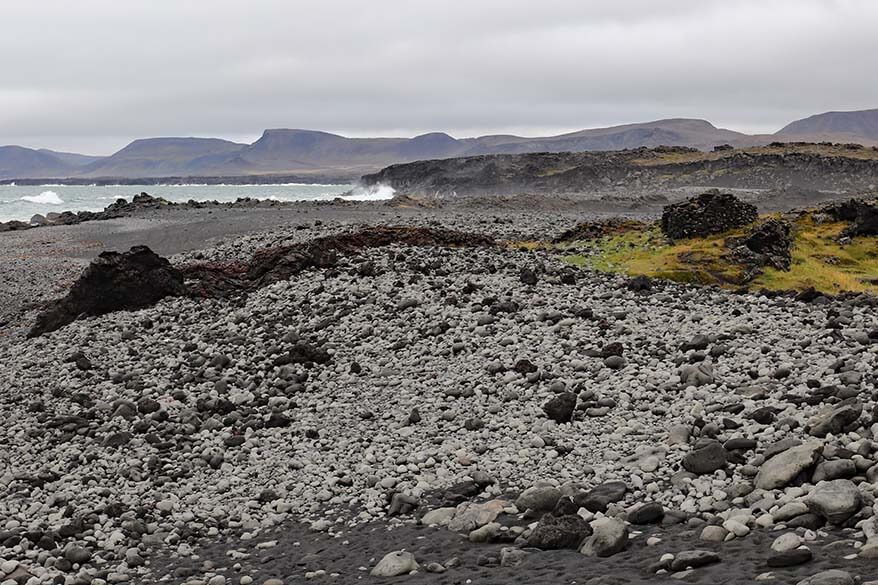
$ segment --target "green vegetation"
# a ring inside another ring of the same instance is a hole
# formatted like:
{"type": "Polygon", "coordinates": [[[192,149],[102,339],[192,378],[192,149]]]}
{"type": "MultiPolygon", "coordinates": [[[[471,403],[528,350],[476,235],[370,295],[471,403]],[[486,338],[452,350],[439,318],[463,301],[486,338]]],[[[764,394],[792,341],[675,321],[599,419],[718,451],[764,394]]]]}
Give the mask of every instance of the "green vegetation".
{"type": "Polygon", "coordinates": [[[809,213],[792,222],[794,242],[791,270],[783,271],[768,267],[752,281],[745,282],[745,268],[731,260],[725,238],[746,234],[746,228],[714,236],[669,242],[655,225],[605,237],[589,242],[594,252],[587,255],[566,255],[565,260],[573,264],[587,266],[600,271],[642,275],[684,282],[739,287],[745,284],[753,289],[786,290],[802,290],[812,287],[824,293],[836,293],[848,291],[878,293],[878,237],[857,237],[849,244],[840,244],[838,239],[846,224],[838,222],[816,224],[809,213]]]}

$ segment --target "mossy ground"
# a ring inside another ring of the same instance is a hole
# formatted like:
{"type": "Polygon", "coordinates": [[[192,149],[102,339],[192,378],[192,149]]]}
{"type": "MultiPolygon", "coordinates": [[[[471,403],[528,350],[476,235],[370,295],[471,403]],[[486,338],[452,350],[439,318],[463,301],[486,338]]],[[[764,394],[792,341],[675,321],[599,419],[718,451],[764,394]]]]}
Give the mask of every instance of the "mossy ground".
{"type": "MultiPolygon", "coordinates": [[[[621,272],[632,276],[643,275],[683,282],[739,287],[744,284],[744,269],[730,259],[725,242],[726,238],[746,234],[746,228],[708,237],[668,242],[656,225],[639,230],[634,230],[585,243],[592,248],[592,253],[565,255],[565,260],[573,264],[588,266],[598,271],[621,272]]],[[[809,213],[792,222],[794,242],[791,270],[785,271],[769,268],[746,285],[753,289],[786,290],[802,290],[812,287],[824,293],[857,292],[878,293],[878,237],[858,237],[848,244],[839,244],[838,239],[846,224],[840,222],[816,223],[809,213]]],[[[561,251],[572,246],[582,247],[583,242],[559,244],[561,251]]]]}

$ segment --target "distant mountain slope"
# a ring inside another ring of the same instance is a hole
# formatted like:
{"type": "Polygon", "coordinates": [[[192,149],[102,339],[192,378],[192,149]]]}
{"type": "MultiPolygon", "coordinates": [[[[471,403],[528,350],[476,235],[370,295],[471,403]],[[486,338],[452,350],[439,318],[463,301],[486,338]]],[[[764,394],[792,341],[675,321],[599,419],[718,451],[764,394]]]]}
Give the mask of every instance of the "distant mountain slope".
{"type": "Polygon", "coordinates": [[[271,129],[264,132],[261,138],[241,152],[241,158],[264,172],[292,171],[311,168],[335,167],[382,166],[391,161],[411,161],[427,158],[443,158],[461,154],[468,148],[462,142],[442,133],[427,134],[411,138],[350,138],[325,132],[295,129],[271,129]]]}
{"type": "Polygon", "coordinates": [[[475,139],[475,145],[468,154],[477,154],[545,152],[575,152],[617,150],[664,145],[685,146],[706,150],[725,143],[742,146],[755,144],[759,141],[746,134],[718,128],[706,120],[690,119],[668,119],[650,122],[584,130],[552,137],[527,139],[513,137],[508,141],[497,140],[494,136],[475,139]]]}
{"type": "Polygon", "coordinates": [[[49,151],[40,151],[18,146],[0,146],[0,178],[13,178],[36,177],[47,178],[67,176],[75,172],[76,167],[65,162],[49,151]]]}
{"type": "Polygon", "coordinates": [[[750,135],[717,127],[705,120],[678,118],[584,130],[555,136],[539,137],[495,135],[458,139],[439,131],[410,138],[351,138],[327,132],[299,129],[268,129],[252,144],[242,144],[214,138],[153,138],[136,140],[110,157],[95,157],[10,146],[0,148],[0,179],[69,178],[83,180],[93,178],[224,177],[262,175],[324,176],[357,178],[392,164],[480,155],[609,151],[661,146],[683,146],[708,151],[721,144],[743,147],[765,145],[773,141],[811,141],[854,142],[869,146],[878,145],[878,113],[878,109],[855,112],[829,112],[793,122],[774,135],[750,135]]]}
{"type": "Polygon", "coordinates": [[[646,123],[588,130],[558,136],[529,138],[514,136],[488,136],[466,139],[456,139],[444,133],[431,133],[409,138],[351,138],[324,132],[296,129],[267,129],[259,140],[241,151],[240,158],[261,172],[299,171],[307,168],[344,167],[378,167],[393,163],[481,154],[613,150],[645,146],[676,145],[707,149],[722,143],[751,144],[754,140],[747,135],[717,128],[705,120],[671,119],[646,123]]]}
{"type": "Polygon", "coordinates": [[[153,138],[136,140],[113,155],[99,160],[80,169],[75,175],[89,177],[149,177],[198,174],[202,173],[207,175],[220,173],[225,162],[235,157],[246,145],[213,138],[153,138]]]}
{"type": "Polygon", "coordinates": [[[878,109],[870,109],[872,110],[827,112],[792,122],[775,134],[780,137],[807,136],[823,136],[844,135],[853,140],[857,138],[864,138],[871,141],[878,141],[878,109]]]}
{"type": "Polygon", "coordinates": [[[67,166],[80,167],[97,162],[106,157],[77,154],[77,153],[60,152],[47,149],[39,149],[38,152],[49,154],[59,160],[67,166]]]}

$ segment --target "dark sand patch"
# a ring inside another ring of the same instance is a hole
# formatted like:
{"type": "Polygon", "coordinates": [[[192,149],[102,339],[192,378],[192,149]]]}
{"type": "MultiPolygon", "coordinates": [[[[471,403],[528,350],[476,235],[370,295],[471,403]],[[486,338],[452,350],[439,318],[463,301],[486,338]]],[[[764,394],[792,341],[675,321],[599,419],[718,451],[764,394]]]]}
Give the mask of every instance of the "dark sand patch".
{"type": "Polygon", "coordinates": [[[824,570],[841,569],[868,579],[878,574],[878,563],[861,559],[845,560],[844,556],[856,553],[849,532],[837,531],[808,545],[815,556],[811,562],[795,567],[772,569],[766,565],[772,541],[783,532],[755,531],[745,538],[725,543],[703,542],[698,537],[700,531],[678,526],[667,529],[650,528],[633,537],[625,551],[609,558],[589,558],[576,551],[540,551],[530,548],[523,563],[517,567],[479,566],[489,558],[499,559],[501,549],[512,544],[472,544],[464,536],[441,528],[398,523],[390,530],[386,522],[358,525],[333,535],[312,531],[305,524],[291,523],[260,535],[252,540],[226,539],[215,542],[205,541],[195,550],[200,560],[180,559],[161,552],[152,557],[153,577],[157,579],[166,574],[179,574],[171,582],[185,582],[184,574],[203,577],[202,562],[214,562],[215,571],[236,584],[241,576],[248,575],[259,585],[269,578],[282,579],[285,584],[306,582],[306,573],[323,569],[327,575],[314,578],[312,582],[361,583],[510,584],[576,584],[701,583],[723,585],[754,583],[758,575],[771,571],[776,579],[761,582],[788,585],[824,570]],[[700,568],[682,580],[652,573],[648,570],[662,555],[692,549],[716,551],[722,559],[720,563],[700,568]],[[401,549],[412,551],[422,570],[416,575],[382,579],[370,576],[369,571],[386,553],[401,549]],[[431,562],[444,563],[453,556],[460,560],[460,566],[439,574],[425,572],[424,568],[431,562]],[[226,553],[232,549],[249,554],[247,558],[234,560],[226,553]],[[658,536],[663,540],[655,546],[646,546],[648,536],[658,536]],[[275,540],[278,545],[265,549],[256,548],[259,543],[275,540]],[[241,564],[240,572],[231,568],[237,562],[241,564]]]}

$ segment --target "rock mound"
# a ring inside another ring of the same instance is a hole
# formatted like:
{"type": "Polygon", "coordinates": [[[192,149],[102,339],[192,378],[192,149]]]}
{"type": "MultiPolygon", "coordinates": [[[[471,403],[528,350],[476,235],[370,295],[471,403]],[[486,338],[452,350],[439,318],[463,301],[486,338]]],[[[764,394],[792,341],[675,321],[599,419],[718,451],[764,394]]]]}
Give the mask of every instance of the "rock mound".
{"type": "Polygon", "coordinates": [[[327,268],[336,264],[338,256],[355,253],[358,249],[380,247],[394,244],[410,246],[470,247],[491,246],[496,242],[484,235],[437,228],[391,227],[378,226],[355,232],[318,238],[302,245],[267,248],[257,251],[248,262],[194,264],[181,268],[188,282],[190,294],[201,297],[218,297],[254,290],[281,281],[310,268],[327,268]]]}
{"type": "Polygon", "coordinates": [[[849,222],[850,226],[845,230],[843,235],[850,237],[869,235],[878,235],[878,202],[872,202],[861,199],[850,199],[829,204],[820,208],[820,212],[837,221],[849,222]]]}
{"type": "Polygon", "coordinates": [[[96,316],[119,310],[145,308],[165,297],[185,294],[186,290],[183,280],[183,274],[164,259],[145,246],[134,246],[127,252],[103,252],[89,266],[74,284],[68,294],[39,315],[28,335],[32,337],[56,330],[74,321],[81,315],[96,316]]]}
{"type": "Polygon", "coordinates": [[[664,207],[661,219],[661,231],[670,238],[677,239],[706,236],[720,233],[755,222],[758,218],[757,208],[728,193],[722,193],[717,190],[711,190],[688,200],[664,207]]]}
{"type": "Polygon", "coordinates": [[[769,266],[782,270],[789,271],[791,265],[793,240],[791,235],[792,227],[790,223],[786,221],[772,218],[765,221],[755,227],[751,233],[746,236],[738,238],[728,238],[725,243],[731,250],[736,261],[746,266],[753,271],[759,271],[762,267],[769,266]]]}
{"type": "Polygon", "coordinates": [[[492,246],[495,242],[488,236],[438,228],[374,227],[355,232],[319,238],[300,245],[272,247],[259,250],[247,262],[201,263],[176,268],[145,246],[134,246],[128,253],[104,252],[89,266],[67,295],[39,315],[28,336],[33,337],[58,329],[84,315],[100,315],[114,311],[147,307],[168,296],[188,295],[202,298],[223,297],[252,291],[289,278],[310,268],[329,268],[337,263],[339,254],[354,254],[358,249],[378,247],[394,244],[410,246],[467,247],[492,246]]]}

